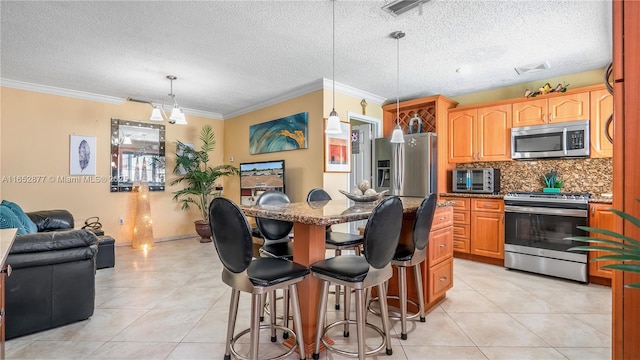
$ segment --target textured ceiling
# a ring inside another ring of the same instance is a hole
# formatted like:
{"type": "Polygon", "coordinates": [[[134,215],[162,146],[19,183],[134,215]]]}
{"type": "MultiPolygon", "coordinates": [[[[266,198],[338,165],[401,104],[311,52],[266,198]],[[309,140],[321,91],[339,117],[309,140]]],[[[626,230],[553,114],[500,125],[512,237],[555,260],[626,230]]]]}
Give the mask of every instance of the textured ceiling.
{"type": "MultiPolygon", "coordinates": [[[[321,78],[332,79],[332,1],[73,1],[32,2],[3,0],[0,4],[1,22],[0,76],[3,81],[17,81],[123,98],[132,97],[161,103],[169,91],[169,82],[164,76],[171,74],[179,78],[173,84],[176,97],[182,107],[230,116],[321,78]]],[[[400,42],[400,100],[439,94],[452,96],[605,67],[611,60],[611,1],[467,1],[433,0],[396,18],[380,9],[388,2],[339,0],[335,2],[336,24],[335,81],[392,100],[396,99],[396,41],[388,36],[392,31],[401,30],[407,34],[400,42]],[[513,67],[548,61],[551,69],[518,76],[513,67]],[[456,73],[461,66],[471,67],[470,73],[456,73]]]]}

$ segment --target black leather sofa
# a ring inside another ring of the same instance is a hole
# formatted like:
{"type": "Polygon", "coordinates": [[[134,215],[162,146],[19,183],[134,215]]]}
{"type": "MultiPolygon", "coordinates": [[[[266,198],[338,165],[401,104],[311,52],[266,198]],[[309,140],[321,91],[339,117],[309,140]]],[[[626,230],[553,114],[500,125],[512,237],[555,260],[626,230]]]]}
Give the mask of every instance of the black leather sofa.
{"type": "Polygon", "coordinates": [[[5,290],[6,338],[8,339],[67,324],[86,319],[93,315],[95,299],[95,286],[96,256],[98,249],[98,237],[88,230],[74,230],[73,216],[67,210],[46,210],[26,214],[37,224],[38,233],[17,236],[5,263],[11,266],[12,272],[6,279],[5,290]]]}

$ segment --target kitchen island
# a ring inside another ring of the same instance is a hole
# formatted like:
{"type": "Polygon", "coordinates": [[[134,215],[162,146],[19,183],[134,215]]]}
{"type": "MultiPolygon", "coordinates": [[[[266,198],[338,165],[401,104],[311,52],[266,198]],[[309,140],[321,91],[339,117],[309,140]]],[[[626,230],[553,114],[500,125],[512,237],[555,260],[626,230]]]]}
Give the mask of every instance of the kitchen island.
{"type": "MultiPolygon", "coordinates": [[[[294,222],[294,261],[306,266],[325,259],[325,238],[326,226],[347,222],[367,219],[371,214],[377,203],[358,203],[345,199],[327,201],[301,202],[267,205],[240,206],[247,216],[259,217],[294,222]]],[[[312,354],[314,344],[321,285],[321,281],[313,276],[309,276],[299,284],[299,292],[305,348],[312,354]]],[[[410,237],[413,225],[411,216],[415,217],[415,214],[423,199],[418,197],[402,197],[404,217],[401,237],[401,241],[407,241],[410,237]]],[[[437,214],[449,214],[449,219],[452,215],[451,202],[439,202],[437,214]]],[[[440,286],[437,291],[439,297],[443,297],[448,287],[440,286]]],[[[422,278],[425,283],[424,289],[430,289],[428,278],[422,278]]],[[[450,268],[445,269],[451,273],[448,281],[452,281],[452,262],[450,268]]],[[[390,290],[398,287],[390,284],[390,290]]],[[[442,269],[428,269],[435,271],[442,269]]]]}

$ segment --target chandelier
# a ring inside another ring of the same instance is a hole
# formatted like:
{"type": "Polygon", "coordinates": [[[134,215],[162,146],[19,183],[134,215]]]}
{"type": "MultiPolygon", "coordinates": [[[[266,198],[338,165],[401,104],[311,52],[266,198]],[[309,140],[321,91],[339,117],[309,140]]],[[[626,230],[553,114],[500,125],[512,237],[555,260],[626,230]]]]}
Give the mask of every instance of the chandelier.
{"type": "Polygon", "coordinates": [[[186,119],[184,113],[178,104],[173,93],[173,81],[178,79],[177,77],[172,75],[167,75],[166,78],[170,80],[170,92],[161,105],[153,105],[153,110],[151,115],[150,120],[155,121],[160,121],[167,120],[171,124],[180,124],[184,125],[187,124],[186,119]],[[168,105],[171,106],[171,112],[168,117],[165,109],[168,105]]]}

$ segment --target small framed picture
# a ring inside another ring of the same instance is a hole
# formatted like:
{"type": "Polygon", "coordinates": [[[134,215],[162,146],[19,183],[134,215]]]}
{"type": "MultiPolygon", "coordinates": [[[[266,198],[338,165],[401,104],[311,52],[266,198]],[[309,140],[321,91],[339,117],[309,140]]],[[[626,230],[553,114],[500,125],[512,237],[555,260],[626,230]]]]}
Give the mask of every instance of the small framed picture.
{"type": "Polygon", "coordinates": [[[92,136],[70,135],[70,166],[69,175],[96,175],[96,137],[92,136]]]}
{"type": "MultiPolygon", "coordinates": [[[[324,141],[324,172],[343,172],[347,173],[351,172],[351,127],[350,123],[344,122],[340,123],[342,131],[340,134],[325,134],[324,141]]],[[[327,119],[324,119],[324,127],[326,130],[327,123],[327,119]]]]}

